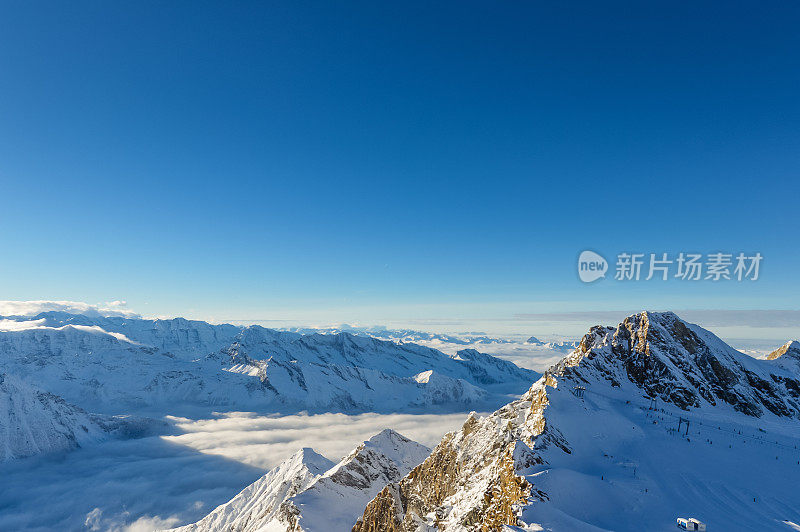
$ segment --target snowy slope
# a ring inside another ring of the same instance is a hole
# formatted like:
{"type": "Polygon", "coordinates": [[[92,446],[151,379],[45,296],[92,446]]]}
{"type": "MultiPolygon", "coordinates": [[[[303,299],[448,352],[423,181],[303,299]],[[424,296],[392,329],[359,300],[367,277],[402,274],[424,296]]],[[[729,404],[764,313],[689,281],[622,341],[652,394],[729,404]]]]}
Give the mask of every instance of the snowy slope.
{"type": "Polygon", "coordinates": [[[94,418],[81,409],[65,402],[62,398],[37,389],[11,375],[0,373],[0,461],[25,457],[48,452],[68,450],[103,438],[109,433],[109,426],[98,424],[94,418]]]}
{"type": "Polygon", "coordinates": [[[199,522],[176,529],[183,532],[241,531],[306,531],[349,530],[369,500],[388,483],[399,480],[428,455],[430,449],[414,442],[391,430],[385,430],[357,447],[336,465],[310,449],[303,449],[245,489],[230,501],[218,507],[199,522]]]}
{"type": "Polygon", "coordinates": [[[214,325],[182,319],[152,320],[118,317],[95,317],[49,312],[30,317],[0,317],[0,361],[7,372],[17,375],[84,408],[97,411],[129,410],[141,407],[182,404],[215,405],[253,409],[339,411],[393,410],[439,404],[463,405],[496,397],[488,389],[501,386],[506,392],[523,392],[539,375],[508,362],[469,349],[451,355],[412,344],[400,344],[344,333],[332,335],[306,335],[251,326],[214,325]],[[432,370],[437,377],[427,381],[416,378],[418,374],[432,370]]]}
{"type": "Polygon", "coordinates": [[[796,385],[799,375],[770,361],[759,361],[735,351],[712,334],[669,313],[643,313],[629,317],[617,327],[594,327],[582,340],[579,348],[550,370],[520,398],[487,417],[470,416],[460,431],[446,435],[428,458],[400,482],[389,485],[368,504],[354,531],[481,530],[582,530],[650,531],[675,530],[675,518],[694,516],[709,524],[709,530],[790,530],[786,522],[800,523],[800,463],[800,424],[796,385]]]}
{"type": "Polygon", "coordinates": [[[167,428],[166,422],[134,416],[111,416],[89,413],[58,396],[35,387],[13,375],[0,372],[0,462],[7,460],[60,451],[67,451],[83,445],[99,442],[110,437],[123,438],[136,438],[159,433],[167,428]]]}

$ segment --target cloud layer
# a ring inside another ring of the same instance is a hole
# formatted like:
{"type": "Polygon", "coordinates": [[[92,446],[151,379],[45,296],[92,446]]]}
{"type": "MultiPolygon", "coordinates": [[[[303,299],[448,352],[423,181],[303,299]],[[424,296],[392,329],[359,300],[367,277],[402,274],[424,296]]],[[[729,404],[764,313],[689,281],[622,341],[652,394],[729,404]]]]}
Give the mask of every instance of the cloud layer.
{"type": "Polygon", "coordinates": [[[388,426],[428,446],[435,445],[444,433],[460,426],[467,415],[388,415],[366,414],[355,416],[340,414],[269,416],[246,413],[227,413],[193,419],[169,418],[175,429],[173,435],[124,441],[114,440],[67,453],[0,464],[2,483],[15,489],[0,490],[0,530],[94,530],[137,531],[183,524],[198,520],[302,446],[311,446],[335,461],[363,441],[388,426]]]}
{"type": "Polygon", "coordinates": [[[42,312],[59,311],[74,314],[80,314],[92,317],[141,317],[136,313],[127,309],[125,301],[115,301],[99,304],[91,304],[73,301],[11,301],[5,300],[0,302],[0,316],[34,316],[42,312]]]}
{"type": "Polygon", "coordinates": [[[387,428],[391,428],[420,443],[430,446],[437,444],[445,432],[459,428],[466,417],[464,413],[440,415],[434,414],[392,414],[386,415],[370,413],[354,415],[336,413],[313,415],[302,414],[281,416],[273,415],[259,415],[247,412],[227,412],[208,419],[194,420],[176,417],[168,418],[183,434],[162,437],[165,441],[190,448],[202,453],[219,456],[265,470],[273,467],[302,447],[311,447],[332,460],[336,461],[351,451],[356,444],[387,428]]]}

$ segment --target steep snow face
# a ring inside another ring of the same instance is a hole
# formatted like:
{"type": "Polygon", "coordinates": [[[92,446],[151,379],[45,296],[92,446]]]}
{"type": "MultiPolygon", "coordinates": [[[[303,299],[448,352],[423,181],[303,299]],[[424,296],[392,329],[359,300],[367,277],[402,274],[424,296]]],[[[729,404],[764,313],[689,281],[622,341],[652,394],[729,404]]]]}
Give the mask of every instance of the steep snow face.
{"type": "Polygon", "coordinates": [[[0,372],[0,461],[25,457],[48,452],[68,450],[102,438],[107,434],[107,429],[95,422],[90,415],[81,409],[65,402],[62,398],[37,389],[10,375],[0,372]]]}
{"type": "Polygon", "coordinates": [[[286,512],[284,503],[305,490],[327,470],[334,466],[333,462],[308,447],[299,451],[240,492],[230,501],[218,507],[202,520],[174,530],[183,532],[236,530],[240,532],[256,531],[264,528],[272,522],[279,522],[286,512]]]}
{"type": "Polygon", "coordinates": [[[399,344],[346,334],[307,336],[257,327],[240,327],[185,320],[148,320],[114,317],[108,318],[50,312],[27,318],[13,317],[0,320],[7,325],[0,329],[0,359],[6,371],[19,375],[39,386],[87,409],[109,412],[164,405],[193,404],[281,410],[348,411],[391,410],[446,403],[461,405],[489,399],[485,387],[502,384],[508,391],[524,391],[539,375],[496,358],[467,349],[453,356],[412,344],[399,344]],[[433,369],[437,377],[422,383],[414,375],[433,369]]]}
{"type": "Polygon", "coordinates": [[[129,415],[111,416],[89,413],[58,396],[40,389],[10,374],[0,372],[0,461],[54,452],[70,450],[83,445],[99,442],[109,437],[127,438],[137,438],[160,433],[167,429],[167,424],[163,421],[129,415]]]}
{"type": "Polygon", "coordinates": [[[424,405],[446,404],[455,400],[465,403],[474,403],[485,399],[488,394],[484,390],[473,385],[462,379],[455,379],[438,374],[431,370],[419,373],[413,377],[416,382],[423,386],[423,392],[417,404],[424,405]]]}
{"type": "Polygon", "coordinates": [[[791,383],[798,375],[767,361],[757,361],[733,350],[707,331],[681,321],[673,314],[644,313],[630,317],[617,327],[595,327],[584,337],[579,348],[550,370],[518,400],[485,417],[470,416],[459,431],[446,435],[427,459],[399,482],[388,485],[366,507],[353,532],[440,530],[600,530],[632,531],[673,529],[676,516],[696,516],[717,530],[783,529],[785,521],[800,522],[800,495],[794,487],[800,480],[796,449],[800,446],[800,427],[791,383]]]}
{"type": "Polygon", "coordinates": [[[386,484],[400,479],[427,456],[431,450],[414,442],[391,430],[385,430],[357,447],[336,465],[308,448],[300,451],[245,489],[230,501],[214,510],[199,522],[176,529],[182,532],[203,532],[235,530],[241,532],[258,531],[306,531],[349,530],[369,500],[386,484]]]}

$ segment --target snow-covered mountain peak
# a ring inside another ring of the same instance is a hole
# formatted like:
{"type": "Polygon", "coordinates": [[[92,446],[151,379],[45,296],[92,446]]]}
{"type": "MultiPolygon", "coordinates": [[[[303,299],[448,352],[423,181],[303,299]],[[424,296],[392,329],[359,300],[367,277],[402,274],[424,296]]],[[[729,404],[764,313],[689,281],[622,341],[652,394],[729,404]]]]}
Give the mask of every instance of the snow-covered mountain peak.
{"type": "Polygon", "coordinates": [[[398,444],[404,444],[413,443],[412,441],[394,430],[389,428],[383,430],[364,442],[363,445],[381,450],[387,447],[393,447],[398,444]]]}
{"type": "Polygon", "coordinates": [[[430,449],[410,439],[391,429],[385,429],[354,449],[341,463],[351,463],[355,460],[361,460],[366,462],[370,459],[362,458],[369,454],[380,455],[379,462],[385,462],[384,457],[399,471],[408,471],[425,459],[430,452],[430,449]]]}
{"type": "Polygon", "coordinates": [[[291,471],[295,472],[304,468],[314,475],[319,475],[331,468],[334,464],[331,460],[318,453],[313,449],[309,447],[304,447],[296,452],[289,458],[284,461],[279,467],[287,471],[291,471]]]}
{"type": "Polygon", "coordinates": [[[176,529],[182,531],[224,531],[251,532],[265,530],[295,532],[306,531],[349,530],[369,500],[384,486],[403,477],[429,454],[430,449],[408,439],[389,428],[359,445],[336,465],[310,449],[302,449],[241,492],[229,502],[220,506],[196,523],[176,529]]]}
{"type": "Polygon", "coordinates": [[[800,391],[800,382],[797,375],[778,366],[754,359],[730,347],[709,331],[684,321],[672,312],[643,312],[628,317],[616,327],[593,327],[582,339],[578,348],[553,367],[549,372],[579,383],[607,381],[614,387],[636,386],[646,395],[674,404],[683,409],[698,408],[704,405],[728,404],[735,410],[754,416],[760,416],[766,411],[781,416],[797,416],[800,412],[800,405],[795,399],[800,391]]]}
{"type": "Polygon", "coordinates": [[[785,356],[794,357],[800,359],[800,342],[796,340],[793,340],[788,342],[774,351],[769,354],[766,358],[769,360],[773,360],[785,356]]]}
{"type": "Polygon", "coordinates": [[[726,530],[755,529],[800,518],[800,496],[791,488],[798,478],[795,469],[798,404],[800,397],[800,373],[738,352],[709,332],[678,318],[674,313],[643,312],[629,317],[616,327],[593,327],[576,350],[546,372],[521,398],[484,417],[470,415],[460,430],[445,435],[427,459],[399,482],[387,486],[367,505],[353,532],[392,530],[402,532],[484,530],[659,530],[674,526],[675,518],[687,512],[726,530]],[[782,486],[776,486],[774,478],[790,475],[782,486]],[[712,496],[724,492],[725,499],[712,496]]]}

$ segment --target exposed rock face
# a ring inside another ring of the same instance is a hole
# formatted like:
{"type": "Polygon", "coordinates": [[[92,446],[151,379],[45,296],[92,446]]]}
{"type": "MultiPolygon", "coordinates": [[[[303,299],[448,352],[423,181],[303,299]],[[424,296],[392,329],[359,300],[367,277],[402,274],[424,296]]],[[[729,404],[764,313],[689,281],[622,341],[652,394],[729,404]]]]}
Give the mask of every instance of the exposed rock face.
{"type": "Polygon", "coordinates": [[[520,399],[485,418],[470,415],[459,432],[447,434],[427,459],[400,482],[384,488],[367,507],[362,518],[353,528],[353,532],[382,531],[415,531],[422,525],[445,530],[499,530],[501,525],[517,525],[517,509],[531,500],[540,499],[546,495],[535,490],[519,473],[542,461],[533,450],[536,445],[543,447],[554,443],[568,450],[558,433],[547,434],[543,413],[547,400],[544,384],[542,380],[520,399]]]}
{"type": "MultiPolygon", "coordinates": [[[[551,411],[551,397],[557,394],[560,410],[568,410],[580,420],[587,411],[582,399],[576,396],[577,390],[591,387],[599,393],[616,393],[623,398],[655,397],[680,409],[715,408],[730,411],[731,415],[799,417],[797,374],[765,361],[756,360],[736,351],[707,331],[684,322],[672,313],[644,313],[631,316],[617,327],[593,327],[576,350],[554,366],[518,400],[485,417],[470,416],[459,431],[447,434],[427,459],[399,482],[386,486],[368,505],[352,532],[441,530],[446,531],[494,531],[506,526],[526,526],[529,510],[551,497],[536,486],[536,473],[547,469],[548,460],[567,460],[575,448],[558,427],[560,421],[551,411]]],[[[574,435],[581,433],[573,418],[560,420],[570,425],[574,435]]]]}
{"type": "Polygon", "coordinates": [[[795,340],[786,343],[782,346],[769,354],[767,357],[768,360],[773,360],[783,356],[788,355],[795,358],[800,359],[800,342],[795,340]]]}
{"type": "Polygon", "coordinates": [[[730,405],[736,410],[752,416],[760,416],[766,410],[780,416],[798,416],[800,412],[797,390],[800,383],[793,374],[789,374],[774,366],[744,355],[730,347],[708,331],[682,321],[674,313],[651,313],[645,312],[628,318],[616,328],[595,326],[582,340],[578,349],[555,366],[552,371],[568,374],[579,380],[587,381],[600,377],[619,387],[621,380],[629,380],[648,394],[684,409],[701,406],[703,402],[714,405],[721,401],[730,405]]]}
{"type": "Polygon", "coordinates": [[[429,449],[391,430],[385,430],[357,447],[337,464],[308,449],[303,449],[248,487],[227,503],[220,506],[199,522],[176,529],[182,532],[203,532],[220,531],[254,532],[259,530],[282,531],[309,531],[348,530],[356,520],[369,500],[386,484],[399,480],[429,454],[429,449]]]}

